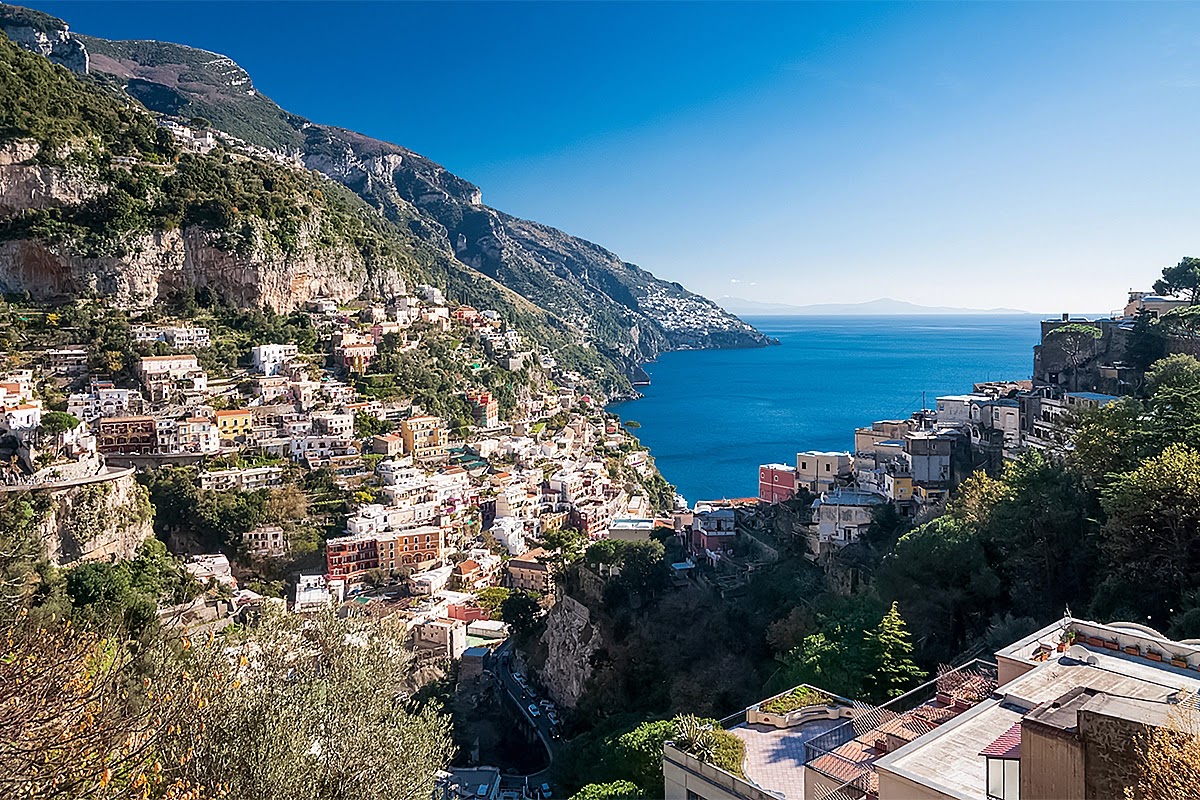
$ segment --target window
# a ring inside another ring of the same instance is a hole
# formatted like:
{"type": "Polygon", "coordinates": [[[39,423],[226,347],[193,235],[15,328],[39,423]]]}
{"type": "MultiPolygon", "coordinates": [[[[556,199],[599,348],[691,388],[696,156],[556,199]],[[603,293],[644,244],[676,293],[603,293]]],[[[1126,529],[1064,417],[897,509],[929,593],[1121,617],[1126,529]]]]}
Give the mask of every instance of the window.
{"type": "Polygon", "coordinates": [[[987,758],[987,800],[1019,800],[1020,770],[1020,761],[1016,759],[987,758]]]}

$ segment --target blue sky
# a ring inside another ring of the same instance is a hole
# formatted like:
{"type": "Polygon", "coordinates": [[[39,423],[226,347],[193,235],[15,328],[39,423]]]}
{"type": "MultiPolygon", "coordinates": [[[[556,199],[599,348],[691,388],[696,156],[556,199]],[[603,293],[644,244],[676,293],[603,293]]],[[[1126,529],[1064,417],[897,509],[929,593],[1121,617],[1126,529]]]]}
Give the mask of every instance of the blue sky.
{"type": "Polygon", "coordinates": [[[158,38],[229,54],[252,74],[256,87],[292,112],[393,141],[425,154],[482,187],[485,203],[597,241],[625,258],[704,294],[796,303],[866,300],[884,296],[935,305],[1088,311],[1117,309],[1129,287],[1148,286],[1163,265],[1199,254],[1200,5],[1177,3],[834,4],[700,3],[185,3],[36,2],[31,5],[63,17],[79,32],[111,38],[158,38]]]}

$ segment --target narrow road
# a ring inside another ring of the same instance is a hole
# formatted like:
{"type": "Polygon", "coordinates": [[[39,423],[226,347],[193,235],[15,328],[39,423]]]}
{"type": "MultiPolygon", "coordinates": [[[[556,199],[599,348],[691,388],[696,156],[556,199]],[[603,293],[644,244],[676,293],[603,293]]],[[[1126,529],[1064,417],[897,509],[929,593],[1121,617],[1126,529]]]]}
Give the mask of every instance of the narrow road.
{"type": "Polygon", "coordinates": [[[548,753],[549,763],[545,769],[529,775],[503,776],[502,783],[511,786],[515,783],[526,785],[532,789],[549,782],[550,769],[560,742],[551,737],[552,728],[544,711],[539,710],[539,714],[535,716],[530,714],[527,706],[536,702],[528,691],[524,690],[513,676],[512,657],[512,642],[510,640],[503,643],[494,654],[497,674],[508,698],[517,706],[519,712],[537,733],[538,737],[548,753]]]}

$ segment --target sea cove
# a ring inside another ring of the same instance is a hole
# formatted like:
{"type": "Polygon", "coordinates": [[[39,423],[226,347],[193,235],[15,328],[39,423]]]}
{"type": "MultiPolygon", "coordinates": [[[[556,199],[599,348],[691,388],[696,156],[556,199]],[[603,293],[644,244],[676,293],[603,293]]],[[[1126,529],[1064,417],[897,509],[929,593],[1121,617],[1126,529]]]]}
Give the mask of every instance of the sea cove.
{"type": "Polygon", "coordinates": [[[1040,337],[1038,316],[979,316],[801,317],[747,317],[747,321],[782,344],[768,348],[668,353],[645,367],[653,382],[641,388],[644,398],[611,406],[625,420],[636,420],[642,427],[635,432],[650,449],[662,473],[690,501],[756,495],[756,468],[760,463],[793,461],[797,450],[851,449],[854,429],[878,419],[905,417],[923,405],[932,405],[936,396],[969,392],[973,383],[989,380],[1030,378],[1034,346],[1040,337]]]}

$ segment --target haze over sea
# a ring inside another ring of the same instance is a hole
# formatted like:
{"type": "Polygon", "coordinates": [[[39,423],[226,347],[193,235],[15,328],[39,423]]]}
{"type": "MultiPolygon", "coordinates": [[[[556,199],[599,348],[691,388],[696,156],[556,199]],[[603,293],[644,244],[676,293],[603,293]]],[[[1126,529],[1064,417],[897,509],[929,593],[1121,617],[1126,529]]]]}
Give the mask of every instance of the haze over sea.
{"type": "Polygon", "coordinates": [[[650,449],[662,474],[690,501],[757,495],[757,465],[771,462],[794,463],[798,450],[852,450],[854,429],[880,419],[904,418],[922,407],[922,391],[930,408],[938,395],[969,393],[974,383],[987,380],[1028,379],[1032,371],[1033,347],[1039,340],[1039,316],[981,316],[745,317],[756,328],[780,340],[781,346],[757,349],[673,352],[646,366],[652,384],[640,388],[645,398],[611,406],[625,420],[637,420],[643,426],[635,432],[650,449]]]}

